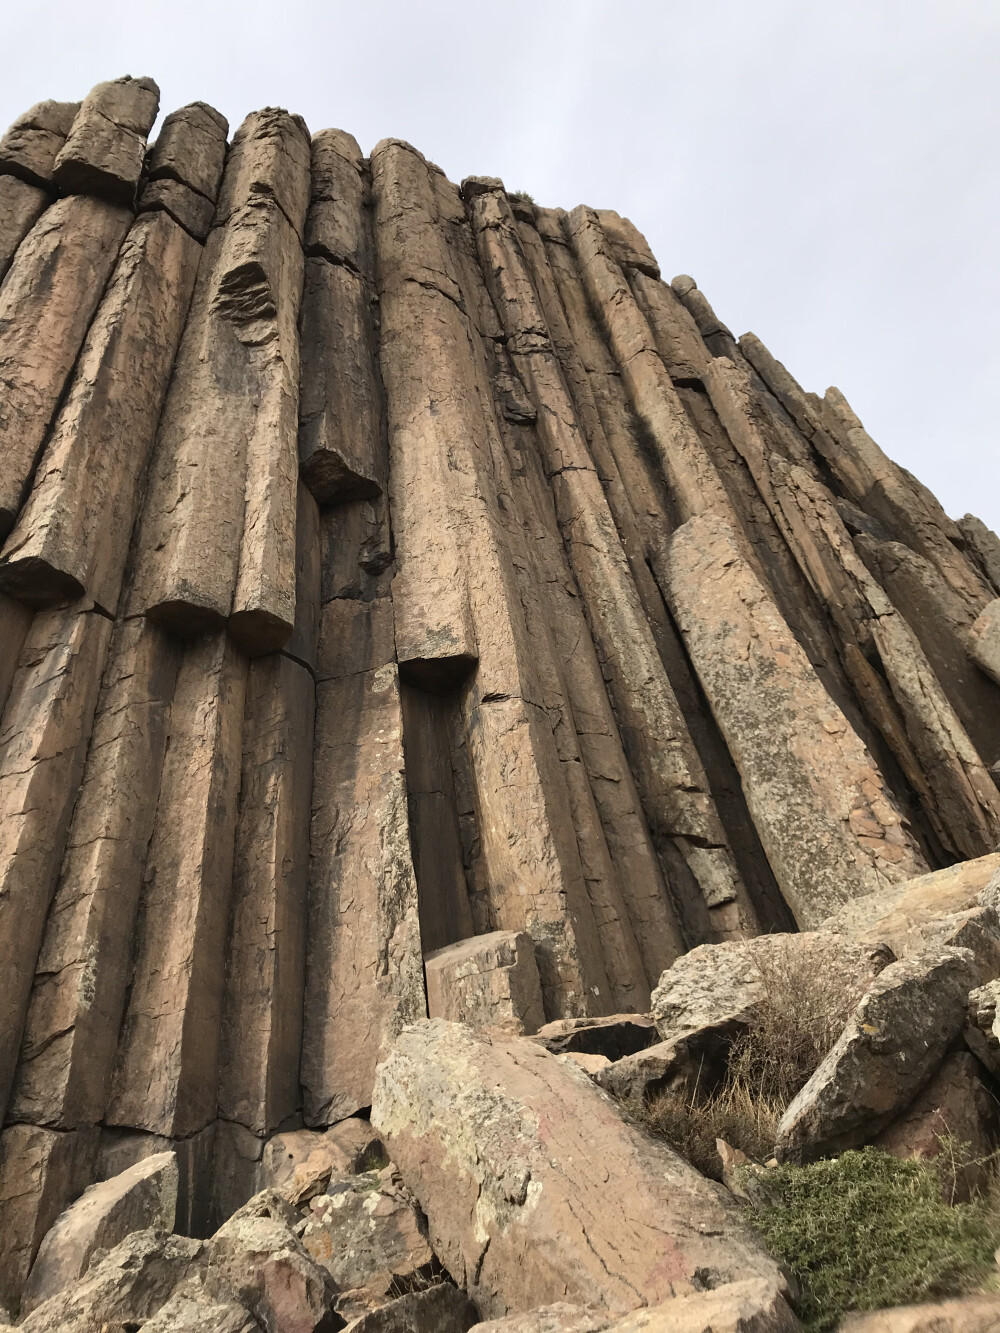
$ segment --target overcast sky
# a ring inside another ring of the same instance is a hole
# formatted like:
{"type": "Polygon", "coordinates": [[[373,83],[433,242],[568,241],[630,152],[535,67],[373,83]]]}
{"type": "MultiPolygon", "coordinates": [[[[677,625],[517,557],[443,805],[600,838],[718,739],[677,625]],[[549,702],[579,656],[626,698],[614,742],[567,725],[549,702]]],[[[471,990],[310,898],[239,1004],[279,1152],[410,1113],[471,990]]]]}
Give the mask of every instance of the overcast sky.
{"type": "Polygon", "coordinates": [[[331,125],[351,130],[366,152],[385,135],[408,139],[457,181],[467,174],[494,174],[546,205],[611,207],[630,217],[647,236],[666,276],[690,272],[734,333],[754,330],[809,390],[838,385],[884,449],[927,482],[955,517],[971,509],[1000,530],[997,393],[1000,356],[1000,0],[510,0],[499,4],[316,0],[177,0],[153,6],[137,0],[0,0],[4,52],[0,124],[41,98],[79,99],[95,81],[128,73],[157,79],[164,112],[195,98],[212,102],[235,124],[252,108],[279,104],[302,114],[313,131],[331,125]]]}

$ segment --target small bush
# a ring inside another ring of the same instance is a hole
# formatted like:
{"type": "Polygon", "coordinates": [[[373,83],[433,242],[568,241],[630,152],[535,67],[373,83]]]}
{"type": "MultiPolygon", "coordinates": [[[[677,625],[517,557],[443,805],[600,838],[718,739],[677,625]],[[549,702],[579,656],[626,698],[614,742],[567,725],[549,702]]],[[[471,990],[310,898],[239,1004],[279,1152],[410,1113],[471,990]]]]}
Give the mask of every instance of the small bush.
{"type": "Polygon", "coordinates": [[[715,1179],[721,1179],[722,1164],[716,1149],[716,1139],[720,1138],[758,1161],[771,1155],[782,1108],[759,1096],[743,1082],[730,1080],[718,1091],[704,1097],[689,1093],[686,1088],[671,1089],[650,1101],[648,1105],[638,1109],[637,1118],[652,1133],[664,1139],[702,1173],[715,1179]]]}
{"type": "Polygon", "coordinates": [[[771,1253],[784,1263],[799,1285],[798,1311],[809,1333],[825,1333],[849,1310],[870,1310],[963,1294],[979,1289],[993,1271],[998,1232],[996,1207],[984,1196],[952,1207],[943,1197],[941,1173],[935,1163],[896,1158],[872,1147],[802,1167],[784,1166],[753,1174],[749,1216],[771,1253]]]}
{"type": "Polygon", "coordinates": [[[526,191],[512,191],[508,193],[508,199],[518,201],[526,205],[534,207],[535,201],[532,195],[526,191]]]}

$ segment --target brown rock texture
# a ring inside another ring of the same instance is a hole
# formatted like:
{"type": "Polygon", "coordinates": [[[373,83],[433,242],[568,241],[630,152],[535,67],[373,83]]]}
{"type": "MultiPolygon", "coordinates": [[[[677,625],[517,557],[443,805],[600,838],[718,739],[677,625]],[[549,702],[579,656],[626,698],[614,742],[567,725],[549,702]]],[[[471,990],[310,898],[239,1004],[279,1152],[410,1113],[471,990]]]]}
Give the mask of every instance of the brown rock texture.
{"type": "Polygon", "coordinates": [[[432,1020],[407,1029],[379,1071],[371,1118],[428,1216],[431,1245],[488,1317],[528,1310],[559,1297],[621,1313],[692,1292],[696,1273],[711,1274],[712,1286],[778,1272],[742,1226],[724,1190],[705,1180],[671,1151],[628,1126],[584,1073],[525,1038],[487,1039],[458,1024],[432,1020]]]}
{"type": "MultiPolygon", "coordinates": [[[[604,1088],[648,1097],[721,1054],[757,994],[746,942],[797,950],[853,990],[935,951],[964,949],[986,991],[955,1032],[977,1058],[1000,1071],[991,985],[1000,977],[1000,904],[988,888],[1000,839],[1000,541],[978,518],[947,516],[930,492],[879,448],[842,394],[807,392],[753,333],[737,339],[691,277],[664,280],[635,222],[606,207],[541,207],[485,175],[457,183],[400,138],[366,145],[275,106],[252,111],[232,135],[209,104],[170,107],[149,144],[160,95],[151,79],[125,76],[37,103],[0,138],[0,1301],[14,1307],[43,1234],[89,1185],[174,1151],[179,1171],[176,1227],[206,1237],[256,1190],[275,1183],[305,1208],[332,1178],[384,1163],[369,1121],[378,1065],[426,1013],[461,1020],[470,1049],[489,1049],[515,1082],[536,1066],[606,1125],[604,1088]],[[538,1035],[527,1056],[476,1046],[476,1030],[538,1035]]],[[[229,1289],[208,1290],[202,1259],[134,1249],[164,1311],[131,1314],[120,1265],[89,1290],[107,1322],[150,1322],[166,1331],[216,1323],[243,1333],[262,1318],[229,1289]]],[[[420,1333],[449,1299],[410,1291],[389,1305],[351,1307],[335,1317],[420,1333]]],[[[458,1247],[455,1262],[501,1307],[500,1234],[458,1247]]],[[[273,1281],[298,1283],[302,1327],[326,1318],[298,1248],[273,1281]]],[[[611,1315],[639,1277],[582,1266],[611,1315]]],[[[892,1063],[853,1041],[834,1086],[892,1063]]],[[[566,1299],[566,1281],[540,1281],[535,1305],[566,1299]]],[[[897,1086],[872,1121],[921,1088],[897,1086]]],[[[713,1320],[758,1326],[739,1304],[713,1320]]],[[[856,1132],[825,1108],[829,1137],[856,1132]]]]}

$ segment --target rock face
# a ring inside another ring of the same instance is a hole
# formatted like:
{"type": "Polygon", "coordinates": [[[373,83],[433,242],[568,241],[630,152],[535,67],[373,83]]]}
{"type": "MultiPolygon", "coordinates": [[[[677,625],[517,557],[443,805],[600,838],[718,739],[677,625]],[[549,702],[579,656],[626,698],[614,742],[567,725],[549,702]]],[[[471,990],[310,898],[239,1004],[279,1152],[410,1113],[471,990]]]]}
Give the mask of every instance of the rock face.
{"type": "Polygon", "coordinates": [[[584,1073],[527,1039],[487,1040],[462,1025],[432,1020],[406,1029],[378,1073],[371,1117],[427,1215],[432,1246],[484,1313],[493,1316],[530,1309],[559,1297],[621,1313],[692,1291],[696,1280],[719,1285],[775,1270],[738,1219],[725,1192],[702,1178],[675,1154],[626,1125],[584,1073]]]}
{"type": "MultiPolygon", "coordinates": [[[[579,1064],[610,1090],[647,1096],[686,1075],[734,1030],[757,991],[742,959],[749,940],[796,940],[839,985],[878,981],[886,947],[904,964],[932,949],[969,949],[983,985],[1000,978],[999,904],[977,897],[994,871],[1000,827],[1000,680],[995,669],[1000,540],[970,514],[954,523],[921,484],[882,452],[839,391],[808,394],[752,333],[736,340],[690,277],[666,283],[638,227],[612,210],[540,208],[489,176],[456,183],[403,140],[361,146],[345,129],[310,130],[293,109],[260,108],[235,127],[204,101],[167,109],[154,142],[160,94],[149,77],[121,77],[30,107],[0,139],[0,1240],[0,1301],[15,1308],[46,1231],[90,1187],[165,1151],[178,1156],[177,1228],[207,1236],[264,1184],[306,1205],[338,1175],[383,1162],[367,1120],[379,1065],[406,1027],[429,1014],[539,1039],[530,1057],[607,1108],[579,1064]]],[[[248,1306],[196,1284],[171,1294],[161,1327],[246,1326],[248,1306]]],[[[986,1000],[963,1028],[975,1058],[1000,1068],[986,1000]]],[[[385,1329],[432,1319],[430,1297],[384,1315],[385,1329]]]]}

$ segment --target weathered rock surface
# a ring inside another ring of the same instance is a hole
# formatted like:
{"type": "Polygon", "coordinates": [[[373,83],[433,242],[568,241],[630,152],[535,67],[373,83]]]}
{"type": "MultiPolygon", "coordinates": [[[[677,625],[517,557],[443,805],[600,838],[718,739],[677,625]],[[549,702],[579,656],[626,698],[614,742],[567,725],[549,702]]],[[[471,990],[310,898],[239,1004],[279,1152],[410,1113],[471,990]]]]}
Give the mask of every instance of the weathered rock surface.
{"type": "Polygon", "coordinates": [[[777,879],[802,928],[815,926],[842,902],[919,873],[926,868],[883,779],[857,733],[823,687],[762,584],[742,556],[730,527],[712,515],[701,515],[680,527],[671,542],[671,590],[674,606],[693,661],[714,714],[741,771],[750,810],[777,879]]]}
{"type": "Polygon", "coordinates": [[[46,1234],[32,1267],[22,1298],[22,1311],[26,1313],[67,1288],[83,1276],[97,1250],[111,1250],[132,1233],[150,1228],[170,1232],[174,1225],[178,1180],[176,1154],[164,1153],[149,1157],[112,1179],[92,1186],[61,1215],[46,1234]]]}
{"type": "Polygon", "coordinates": [[[7,536],[28,491],[39,451],[131,219],[128,210],[93,198],[72,197],[60,200],[47,209],[21,245],[0,290],[0,377],[6,385],[0,409],[0,535],[7,536]]]}
{"type": "Polygon", "coordinates": [[[351,1320],[346,1327],[352,1333],[463,1333],[475,1323],[477,1316],[475,1309],[466,1294],[449,1283],[442,1282],[425,1289],[408,1293],[351,1320]]]}
{"type": "Polygon", "coordinates": [[[152,79],[126,77],[96,85],[84,99],[54,163],[53,178],[64,193],[94,194],[125,205],[133,204],[144,159],[146,138],[156,118],[159,105],[159,88],[152,79]]]}
{"type": "Polygon", "coordinates": [[[935,1303],[900,1307],[880,1311],[852,1313],[845,1317],[839,1326],[841,1333],[992,1333],[997,1328],[1000,1317],[1000,1304],[994,1294],[988,1294],[935,1303]]]}
{"type": "Polygon", "coordinates": [[[798,934],[761,936],[749,941],[700,946],[688,952],[665,972],[653,994],[653,1017],[662,1041],[669,1042],[694,1038],[699,1044],[729,1037],[750,1022],[756,1008],[769,1001],[779,1008],[794,1002],[794,996],[815,979],[849,1006],[852,996],[856,1001],[895,957],[886,946],[857,944],[841,936],[819,932],[803,932],[798,934]]]}
{"type": "Polygon", "coordinates": [[[980,614],[969,630],[969,652],[974,662],[995,681],[1000,685],[1000,597],[990,602],[980,614]]]}
{"type": "Polygon", "coordinates": [[[140,218],[130,231],[75,368],[72,384],[42,454],[27,503],[0,554],[0,585],[31,605],[49,605],[87,595],[109,614],[115,614],[138,498],[202,253],[196,242],[164,214],[140,218]]]}
{"type": "Polygon", "coordinates": [[[424,955],[428,1017],[465,1022],[480,1028],[488,1027],[518,1035],[530,1035],[541,1028],[544,1020],[541,991],[531,938],[524,932],[490,932],[424,955]]]}
{"type": "Polygon", "coordinates": [[[385,1165],[385,1153],[380,1139],[368,1121],[352,1117],[339,1122],[325,1131],[299,1130],[276,1134],[269,1139],[262,1153],[259,1173],[261,1188],[273,1188],[294,1203],[299,1204],[323,1192],[331,1176],[339,1177],[385,1165]]]}
{"type": "Polygon", "coordinates": [[[809,1160],[859,1145],[889,1123],[924,1087],[963,1028],[968,994],[979,978],[973,955],[963,949],[943,948],[891,964],[878,975],[861,1000],[838,1041],[785,1112],[779,1125],[775,1153],[781,1161],[809,1160]]]}
{"type": "Polygon", "coordinates": [[[744,1229],[727,1197],[668,1150],[627,1126],[583,1072],[563,1063],[529,1039],[487,1040],[464,1026],[435,1020],[406,1029],[378,1073],[371,1118],[428,1217],[432,1248],[487,1315],[529,1310],[559,1296],[621,1312],[691,1291],[696,1271],[719,1285],[775,1270],[744,1229]]]}
{"type": "Polygon", "coordinates": [[[433,1256],[426,1235],[426,1227],[414,1203],[400,1190],[390,1185],[386,1189],[375,1175],[331,1179],[325,1192],[313,1197],[305,1223],[300,1230],[302,1242],[309,1254],[329,1272],[340,1292],[366,1290],[368,1300],[382,1298],[395,1290],[404,1290],[429,1274],[433,1256]]]}
{"type": "Polygon", "coordinates": [[[662,1333],[775,1333],[795,1333],[799,1326],[783,1295],[780,1285],[772,1281],[751,1278],[732,1283],[713,1291],[701,1291],[680,1296],[662,1305],[639,1309],[619,1320],[595,1309],[563,1302],[475,1325],[476,1333],[603,1333],[606,1329],[620,1333],[662,1333]]]}
{"type": "Polygon", "coordinates": [[[57,155],[63,146],[80,108],[80,104],[48,100],[35,105],[16,119],[0,140],[0,175],[16,177],[30,184],[51,190],[53,186],[53,169],[57,155]]]}
{"type": "Polygon", "coordinates": [[[44,190],[10,175],[0,175],[0,282],[4,278],[22,241],[49,203],[49,197],[44,190]]]}
{"type": "Polygon", "coordinates": [[[610,1060],[617,1060],[641,1051],[657,1039],[654,1022],[649,1017],[629,1014],[590,1019],[565,1019],[546,1024],[536,1032],[534,1039],[554,1054],[579,1053],[604,1056],[610,1060]]]}
{"type": "Polygon", "coordinates": [[[947,1057],[933,1078],[908,1107],[874,1140],[877,1146],[897,1156],[926,1160],[939,1157],[945,1150],[945,1140],[952,1140],[970,1160],[967,1164],[957,1163],[953,1173],[947,1162],[942,1164],[947,1177],[953,1175],[954,1198],[964,1199],[986,1178],[981,1164],[994,1150],[998,1117],[996,1100],[983,1083],[978,1061],[966,1052],[955,1052],[947,1057]]]}

